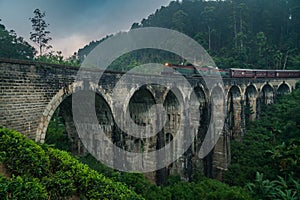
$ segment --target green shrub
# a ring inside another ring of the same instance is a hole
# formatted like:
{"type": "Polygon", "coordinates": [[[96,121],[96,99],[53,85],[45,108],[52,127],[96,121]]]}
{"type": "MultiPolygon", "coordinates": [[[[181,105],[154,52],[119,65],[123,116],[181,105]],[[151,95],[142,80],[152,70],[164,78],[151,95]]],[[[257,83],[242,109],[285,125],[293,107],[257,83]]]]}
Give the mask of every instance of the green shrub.
{"type": "Polygon", "coordinates": [[[182,182],[175,184],[164,189],[170,194],[171,194],[169,198],[168,199],[178,200],[185,199],[193,200],[196,199],[202,199],[202,194],[203,192],[201,188],[197,188],[196,190],[196,184],[192,183],[185,182],[182,182]]]}
{"type": "Polygon", "coordinates": [[[223,183],[216,180],[208,179],[197,185],[197,186],[202,188],[203,191],[205,191],[204,195],[205,199],[224,200],[245,200],[252,199],[247,191],[239,187],[231,187],[223,183]]]}
{"type": "Polygon", "coordinates": [[[73,177],[74,183],[77,189],[76,193],[83,195],[83,197],[90,199],[143,199],[132,191],[128,189],[126,185],[118,182],[114,182],[101,174],[95,171],[90,169],[87,165],[81,163],[66,152],[50,148],[49,147],[48,151],[51,164],[51,171],[53,172],[62,171],[66,171],[70,172],[72,177],[73,177]]]}
{"type": "Polygon", "coordinates": [[[86,155],[88,156],[80,157],[79,159],[93,169],[111,179],[118,182],[121,182],[127,185],[130,189],[134,191],[138,194],[142,195],[145,199],[152,200],[166,199],[169,195],[167,191],[163,190],[161,187],[157,186],[152,183],[147,179],[146,179],[144,175],[140,173],[129,173],[116,171],[113,169],[106,166],[100,162],[90,155],[86,155]]]}
{"type": "Polygon", "coordinates": [[[49,170],[49,159],[44,150],[38,145],[33,141],[28,139],[23,135],[15,131],[10,130],[2,128],[0,128],[0,150],[2,153],[2,159],[8,169],[13,173],[20,175],[25,174],[29,174],[35,177],[40,178],[47,174],[49,170]]]}
{"type": "Polygon", "coordinates": [[[0,198],[3,199],[14,199],[23,200],[21,199],[28,200],[39,200],[48,199],[46,188],[41,184],[40,183],[38,179],[26,176],[20,177],[22,176],[14,176],[9,180],[1,176],[0,177],[0,198]]]}
{"type": "Polygon", "coordinates": [[[126,185],[131,186],[127,182],[123,180],[123,175],[124,173],[114,170],[114,169],[107,166],[100,162],[90,154],[86,154],[88,155],[78,157],[78,160],[86,164],[92,169],[100,173],[114,181],[118,181],[126,183],[126,185]]]}
{"type": "Polygon", "coordinates": [[[144,199],[132,191],[124,184],[118,182],[114,182],[101,174],[91,169],[86,165],[81,163],[66,152],[51,148],[46,145],[40,146],[16,131],[0,128],[0,145],[1,159],[11,172],[18,175],[24,175],[24,179],[20,176],[14,177],[8,181],[2,178],[0,180],[0,195],[1,199],[11,197],[14,199],[66,199],[75,194],[80,194],[82,199],[144,199]],[[49,193],[47,195],[46,188],[49,193]]]}
{"type": "Polygon", "coordinates": [[[6,178],[1,175],[0,176],[0,199],[7,199],[8,197],[8,182],[6,178]]]}
{"type": "Polygon", "coordinates": [[[49,190],[49,195],[50,199],[69,199],[67,198],[75,194],[76,190],[75,186],[74,185],[74,181],[72,177],[72,174],[68,171],[62,172],[64,171],[58,171],[55,173],[48,176],[50,177],[45,177],[42,179],[42,183],[46,188],[48,192],[49,190]]]}
{"type": "Polygon", "coordinates": [[[181,182],[165,188],[171,195],[168,199],[180,200],[183,199],[196,200],[200,199],[219,200],[246,200],[251,199],[248,193],[242,189],[237,187],[231,187],[219,181],[210,179],[206,179],[206,180],[196,183],[181,182]]]}

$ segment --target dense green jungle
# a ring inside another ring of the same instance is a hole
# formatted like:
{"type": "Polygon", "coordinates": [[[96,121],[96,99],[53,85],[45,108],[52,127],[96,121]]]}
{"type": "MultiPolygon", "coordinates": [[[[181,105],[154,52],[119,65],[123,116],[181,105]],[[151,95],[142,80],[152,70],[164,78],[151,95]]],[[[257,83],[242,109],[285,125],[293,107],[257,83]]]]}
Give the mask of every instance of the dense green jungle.
{"type": "MultiPolygon", "coordinates": [[[[277,98],[274,104],[263,107],[259,120],[253,121],[248,121],[245,133],[240,141],[231,141],[231,162],[222,182],[205,177],[201,172],[195,172],[189,182],[181,180],[179,176],[172,176],[168,177],[167,185],[156,185],[149,181],[143,174],[120,172],[107,167],[96,160],[90,155],[80,155],[72,153],[69,140],[65,128],[65,122],[58,109],[54,114],[48,128],[45,144],[40,144],[28,139],[20,133],[0,126],[0,199],[179,199],[277,199],[296,200],[300,198],[300,103],[300,83],[296,89],[290,94],[277,98]]],[[[131,29],[146,27],[162,27],[179,31],[191,37],[204,47],[213,58],[217,66],[222,69],[232,68],[267,69],[300,69],[300,0],[219,0],[215,1],[193,0],[182,1],[172,1],[168,6],[162,7],[140,22],[133,23],[131,29]]],[[[61,52],[49,52],[40,56],[36,50],[13,30],[7,30],[4,24],[0,24],[0,58],[27,60],[64,65],[79,66],[86,56],[100,43],[114,36],[110,35],[96,41],[92,41],[69,58],[64,58],[61,52]]],[[[162,63],[169,62],[182,63],[181,55],[174,55],[167,52],[151,49],[139,50],[120,57],[109,66],[111,70],[126,71],[141,64],[151,62],[162,63]]]]}

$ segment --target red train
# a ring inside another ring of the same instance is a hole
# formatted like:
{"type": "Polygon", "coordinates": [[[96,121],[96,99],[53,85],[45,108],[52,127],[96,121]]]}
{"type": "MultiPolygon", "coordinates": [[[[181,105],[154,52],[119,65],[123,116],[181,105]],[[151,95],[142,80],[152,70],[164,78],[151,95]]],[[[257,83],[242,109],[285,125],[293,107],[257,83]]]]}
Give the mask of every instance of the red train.
{"type": "Polygon", "coordinates": [[[170,74],[175,72],[171,70],[168,70],[168,68],[172,68],[177,72],[175,73],[180,73],[187,76],[209,76],[220,75],[225,78],[300,78],[300,70],[274,70],[252,69],[248,69],[232,68],[224,70],[211,67],[206,67],[198,68],[192,65],[193,64],[185,65],[179,65],[167,63],[165,65],[166,68],[163,74],[170,74]]]}

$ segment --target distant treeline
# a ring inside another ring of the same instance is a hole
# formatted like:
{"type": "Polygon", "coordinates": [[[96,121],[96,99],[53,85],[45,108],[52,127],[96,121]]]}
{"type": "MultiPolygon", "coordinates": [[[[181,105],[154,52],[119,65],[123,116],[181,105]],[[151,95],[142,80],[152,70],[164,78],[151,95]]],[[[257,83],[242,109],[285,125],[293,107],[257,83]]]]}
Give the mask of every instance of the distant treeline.
{"type": "MultiPolygon", "coordinates": [[[[179,31],[188,35],[202,45],[213,57],[217,65],[221,68],[228,68],[232,67],[249,68],[282,69],[300,69],[300,0],[229,0],[219,1],[183,0],[182,2],[176,1],[171,2],[168,6],[162,7],[139,23],[134,23],[131,28],[150,27],[163,27],[179,31]]],[[[161,54],[149,50],[145,52],[141,51],[138,56],[127,56],[125,64],[138,63],[143,63],[146,59],[142,57],[156,57],[156,60],[164,62],[167,58],[161,58],[161,54]]],[[[98,44],[102,41],[111,36],[109,36],[99,41],[93,42],[78,51],[78,55],[81,60],[98,44]]],[[[174,61],[181,60],[172,56],[174,61]]],[[[119,64],[124,64],[124,58],[119,64]]]]}

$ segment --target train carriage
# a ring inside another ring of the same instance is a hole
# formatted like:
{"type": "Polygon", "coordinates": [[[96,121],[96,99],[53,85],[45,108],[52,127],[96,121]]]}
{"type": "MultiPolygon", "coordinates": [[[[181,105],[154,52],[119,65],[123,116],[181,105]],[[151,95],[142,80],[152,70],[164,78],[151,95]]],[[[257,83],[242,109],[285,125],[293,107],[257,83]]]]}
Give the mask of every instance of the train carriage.
{"type": "Polygon", "coordinates": [[[230,77],[243,78],[241,77],[248,78],[253,78],[255,74],[254,74],[253,70],[247,69],[241,69],[235,68],[231,68],[230,71],[230,77]]]}
{"type": "Polygon", "coordinates": [[[300,77],[300,70],[276,70],[276,77],[280,78],[284,78],[288,77],[293,78],[300,77]]]}
{"type": "Polygon", "coordinates": [[[185,65],[179,65],[166,63],[165,65],[166,69],[164,73],[165,74],[182,74],[188,76],[216,76],[221,75],[222,77],[235,78],[296,78],[300,77],[300,70],[273,70],[253,69],[249,69],[231,68],[226,70],[222,70],[217,68],[211,67],[206,67],[198,68],[192,65],[193,64],[185,65]],[[168,69],[168,68],[172,68],[173,70],[168,69]]]}

